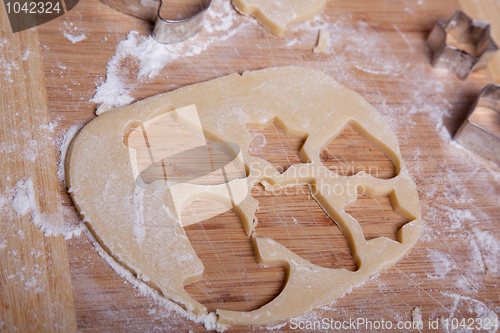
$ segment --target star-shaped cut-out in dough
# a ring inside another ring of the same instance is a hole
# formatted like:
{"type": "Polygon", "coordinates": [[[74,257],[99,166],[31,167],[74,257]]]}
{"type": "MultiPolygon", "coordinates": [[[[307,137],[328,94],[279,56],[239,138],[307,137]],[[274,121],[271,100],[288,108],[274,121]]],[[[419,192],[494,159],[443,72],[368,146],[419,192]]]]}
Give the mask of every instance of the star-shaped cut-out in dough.
{"type": "Polygon", "coordinates": [[[346,126],[342,133],[328,143],[320,153],[320,157],[324,166],[333,172],[343,176],[351,176],[363,171],[376,178],[385,179],[389,179],[395,177],[396,173],[395,167],[392,161],[382,152],[372,144],[366,140],[351,126],[346,126]]]}
{"type": "Polygon", "coordinates": [[[411,220],[408,213],[401,207],[393,208],[396,206],[394,203],[396,199],[389,196],[384,196],[372,198],[362,193],[358,193],[357,200],[344,209],[346,213],[350,214],[360,225],[363,231],[364,236],[367,241],[380,237],[385,237],[395,241],[399,241],[398,236],[398,231],[407,223],[411,220]]]}
{"type": "Polygon", "coordinates": [[[274,122],[273,122],[262,128],[247,128],[253,137],[248,150],[248,154],[265,160],[272,164],[275,169],[280,173],[285,172],[292,164],[300,164],[302,162],[299,156],[299,151],[305,142],[305,138],[299,138],[285,134],[285,132],[274,122]]]}

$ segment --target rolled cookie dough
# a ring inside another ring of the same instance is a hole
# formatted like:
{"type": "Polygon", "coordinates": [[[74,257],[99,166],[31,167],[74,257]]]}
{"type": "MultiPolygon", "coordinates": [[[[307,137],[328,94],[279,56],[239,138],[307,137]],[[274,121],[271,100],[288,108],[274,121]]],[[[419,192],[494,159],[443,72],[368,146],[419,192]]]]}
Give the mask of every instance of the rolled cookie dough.
{"type": "Polygon", "coordinates": [[[323,10],[326,0],[280,0],[276,1],[262,0],[233,0],[233,4],[237,10],[246,15],[254,16],[262,25],[273,33],[279,36],[283,35],[286,28],[291,25],[302,22],[313,17],[323,10]]]}
{"type": "Polygon", "coordinates": [[[395,137],[375,109],[356,93],[340,85],[329,76],[314,70],[298,67],[279,67],[230,75],[163,94],[100,115],[81,130],[70,146],[66,168],[69,191],[87,226],[105,250],[124,266],[167,298],[179,304],[192,314],[203,317],[208,311],[184,290],[184,286],[201,278],[204,268],[186,236],[175,207],[182,207],[199,198],[209,198],[235,207],[248,235],[252,238],[257,260],[263,265],[281,265],[287,272],[287,282],[281,293],[273,300],[259,309],[247,312],[217,310],[218,324],[260,325],[272,323],[303,314],[317,307],[328,304],[367,278],[393,265],[410,250],[420,234],[421,226],[420,208],[416,187],[405,166],[395,137]],[[218,185],[210,186],[193,184],[171,192],[167,186],[151,188],[141,187],[134,174],[128,147],[122,143],[125,133],[163,114],[170,113],[186,124],[198,122],[189,115],[195,112],[182,113],[182,108],[195,104],[203,132],[214,140],[234,143],[239,146],[247,169],[247,178],[232,180],[229,185],[242,196],[238,205],[218,185]],[[254,214],[258,205],[257,200],[245,194],[259,181],[269,189],[308,183],[314,198],[341,228],[349,244],[359,270],[354,272],[343,269],[329,269],[312,264],[273,240],[259,237],[254,214]],[[322,148],[348,125],[388,156],[396,166],[396,176],[388,180],[374,178],[363,172],[348,177],[334,174],[322,164],[319,155],[322,148]],[[246,126],[263,126],[273,121],[287,134],[308,137],[300,151],[302,163],[293,165],[281,175],[269,162],[247,154],[251,136],[246,126]],[[358,191],[373,197],[390,195],[395,210],[409,221],[398,232],[396,241],[381,237],[366,242],[360,224],[343,210],[357,198],[358,191]],[[138,223],[142,225],[143,239],[133,236],[138,223]]]}

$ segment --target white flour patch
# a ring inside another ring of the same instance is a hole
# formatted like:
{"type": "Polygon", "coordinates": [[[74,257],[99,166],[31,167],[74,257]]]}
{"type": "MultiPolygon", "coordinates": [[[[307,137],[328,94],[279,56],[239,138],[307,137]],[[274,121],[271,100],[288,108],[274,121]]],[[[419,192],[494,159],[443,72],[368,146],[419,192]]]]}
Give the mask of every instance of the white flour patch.
{"type": "Polygon", "coordinates": [[[86,39],[86,35],[85,34],[77,35],[78,36],[65,32],[63,32],[64,37],[65,37],[74,44],[86,39]]]}
{"type": "Polygon", "coordinates": [[[24,51],[21,57],[21,61],[22,59],[23,61],[27,60],[30,53],[30,50],[28,49],[24,51]]]}
{"type": "Polygon", "coordinates": [[[16,183],[16,190],[14,198],[12,201],[11,206],[19,215],[23,216],[27,214],[31,208],[29,195],[33,190],[33,184],[31,178],[30,178],[24,182],[20,181],[16,183]]]}
{"type": "MultiPolygon", "coordinates": [[[[78,236],[81,234],[83,225],[79,223],[75,225],[69,225],[65,222],[67,218],[66,209],[68,208],[63,207],[52,213],[42,212],[38,202],[38,195],[31,177],[27,179],[18,181],[13,188],[4,188],[3,193],[0,197],[0,213],[4,216],[13,216],[12,214],[23,216],[29,215],[31,220],[46,236],[61,235],[68,239],[74,236],[78,236]]],[[[24,238],[24,233],[21,229],[16,232],[20,238],[24,238]]]]}
{"type": "MultiPolygon", "coordinates": [[[[67,31],[63,31],[63,36],[65,37],[74,44],[82,41],[86,39],[87,38],[85,34],[84,33],[78,34],[73,33],[78,29],[74,24],[73,22],[64,22],[64,27],[65,25],[66,29],[70,31],[73,30],[73,32],[71,33],[67,31]]],[[[58,29],[61,30],[63,29],[58,29]]]]}
{"type": "Polygon", "coordinates": [[[476,221],[476,217],[472,214],[470,210],[466,209],[453,209],[449,207],[443,207],[443,208],[446,213],[446,215],[451,223],[452,224],[448,227],[451,231],[460,229],[464,227],[464,223],[468,222],[472,222],[476,221]]]}
{"type": "Polygon", "coordinates": [[[479,247],[476,241],[473,237],[469,237],[469,243],[471,247],[471,256],[473,260],[472,261],[475,265],[478,268],[473,271],[480,273],[482,273],[486,272],[486,266],[485,268],[483,257],[479,247]]]}
{"type": "Polygon", "coordinates": [[[429,274],[426,275],[432,279],[442,279],[449,273],[453,266],[452,263],[452,259],[447,255],[436,250],[431,250],[428,257],[433,266],[435,275],[429,274]]]}
{"type": "Polygon", "coordinates": [[[483,231],[477,228],[473,228],[473,232],[477,242],[482,254],[486,268],[492,273],[499,273],[500,253],[500,241],[497,239],[490,233],[486,231],[483,231]]]}

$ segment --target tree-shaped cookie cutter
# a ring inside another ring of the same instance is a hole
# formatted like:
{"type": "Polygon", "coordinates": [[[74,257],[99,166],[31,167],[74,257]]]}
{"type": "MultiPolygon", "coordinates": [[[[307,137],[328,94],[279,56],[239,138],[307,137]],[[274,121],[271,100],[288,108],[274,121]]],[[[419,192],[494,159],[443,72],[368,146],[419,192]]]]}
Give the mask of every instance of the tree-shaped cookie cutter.
{"type": "Polygon", "coordinates": [[[435,67],[445,68],[449,70],[462,80],[465,80],[469,74],[476,69],[484,68],[499,48],[492,38],[490,32],[490,24],[472,19],[461,10],[457,10],[450,19],[438,19],[436,24],[428,37],[427,42],[432,52],[432,57],[431,64],[435,67]],[[451,39],[455,39],[457,43],[464,46],[463,49],[449,44],[451,39]]]}
{"type": "Polygon", "coordinates": [[[154,27],[152,32],[152,36],[157,42],[165,44],[171,44],[181,42],[195,35],[202,29],[206,12],[211,4],[211,0],[199,0],[201,8],[201,10],[190,17],[178,20],[172,20],[166,19],[161,16],[161,8],[163,4],[163,0],[100,0],[105,4],[119,11],[148,21],[155,22],[154,27]]]}
{"type": "Polygon", "coordinates": [[[500,137],[496,135],[487,129],[469,120],[473,114],[478,108],[482,107],[494,110],[496,118],[496,124],[500,127],[500,85],[491,84],[484,87],[470,111],[467,118],[458,131],[455,136],[455,140],[460,144],[477,154],[487,159],[500,166],[500,137]]]}

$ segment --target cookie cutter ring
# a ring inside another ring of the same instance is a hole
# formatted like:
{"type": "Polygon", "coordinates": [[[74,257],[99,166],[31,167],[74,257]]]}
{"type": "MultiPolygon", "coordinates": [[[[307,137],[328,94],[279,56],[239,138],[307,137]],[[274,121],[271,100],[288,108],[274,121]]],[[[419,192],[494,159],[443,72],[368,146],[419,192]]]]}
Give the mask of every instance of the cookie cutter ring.
{"type": "Polygon", "coordinates": [[[201,10],[190,17],[178,20],[172,20],[166,19],[161,16],[161,9],[164,4],[162,0],[100,0],[105,4],[112,8],[129,15],[143,19],[151,22],[155,22],[152,33],[152,37],[158,42],[164,44],[171,44],[181,42],[197,34],[202,29],[206,12],[211,4],[211,0],[200,0],[201,10]]]}
{"type": "Polygon", "coordinates": [[[471,121],[471,116],[480,108],[486,108],[497,112],[490,112],[494,115],[493,121],[487,122],[494,128],[499,130],[495,133],[500,133],[500,85],[495,84],[491,84],[483,88],[471,109],[466,119],[457,132],[454,137],[455,141],[466,148],[500,166],[500,137],[489,130],[471,121]]]}
{"type": "Polygon", "coordinates": [[[445,68],[451,71],[461,80],[465,80],[470,73],[476,69],[484,68],[494,55],[499,48],[491,36],[490,27],[490,23],[473,20],[461,10],[457,10],[450,19],[438,19],[433,29],[427,39],[427,43],[432,52],[432,58],[431,63],[433,67],[445,68]],[[455,41],[455,47],[449,43],[454,39],[455,41]]]}

